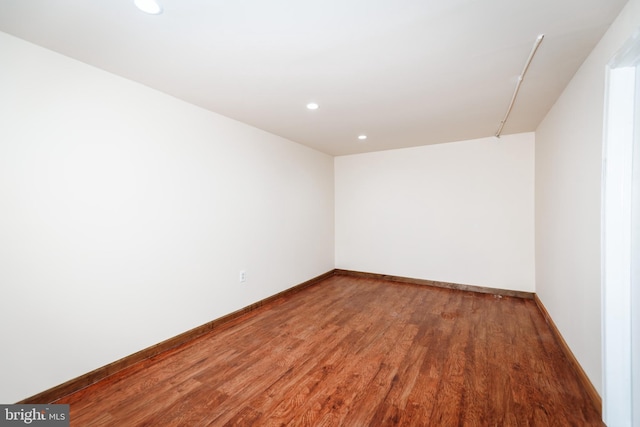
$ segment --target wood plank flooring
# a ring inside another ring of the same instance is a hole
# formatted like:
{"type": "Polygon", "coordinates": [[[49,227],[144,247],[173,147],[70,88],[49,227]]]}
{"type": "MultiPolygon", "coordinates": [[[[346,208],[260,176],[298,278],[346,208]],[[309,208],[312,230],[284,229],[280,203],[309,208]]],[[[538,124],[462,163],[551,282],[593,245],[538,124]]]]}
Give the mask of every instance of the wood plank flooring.
{"type": "Polygon", "coordinates": [[[350,426],[602,426],[598,412],[583,389],[533,300],[334,275],[317,285],[260,308],[185,345],[142,362],[56,402],[71,404],[71,426],[350,426]]]}

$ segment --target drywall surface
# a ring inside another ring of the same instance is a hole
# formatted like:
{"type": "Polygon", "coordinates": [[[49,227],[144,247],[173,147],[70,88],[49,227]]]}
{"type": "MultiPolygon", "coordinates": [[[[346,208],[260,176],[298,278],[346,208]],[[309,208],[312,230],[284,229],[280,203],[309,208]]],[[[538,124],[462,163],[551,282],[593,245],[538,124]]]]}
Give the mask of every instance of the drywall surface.
{"type": "Polygon", "coordinates": [[[536,183],[536,291],[565,339],[597,390],[602,392],[601,349],[601,191],[603,124],[606,64],[640,24],[640,0],[631,0],[586,60],[536,131],[536,183]]]}
{"type": "Polygon", "coordinates": [[[336,202],[336,268],[513,290],[534,291],[534,187],[534,134],[528,133],[491,138],[339,157],[335,158],[336,202]]]}
{"type": "Polygon", "coordinates": [[[2,350],[0,354],[0,403],[13,403],[333,269],[334,265],[333,159],[327,155],[191,105],[151,89],[0,33],[0,284],[0,324],[2,328],[2,350]],[[246,270],[246,282],[239,283],[239,270],[246,270]]]}

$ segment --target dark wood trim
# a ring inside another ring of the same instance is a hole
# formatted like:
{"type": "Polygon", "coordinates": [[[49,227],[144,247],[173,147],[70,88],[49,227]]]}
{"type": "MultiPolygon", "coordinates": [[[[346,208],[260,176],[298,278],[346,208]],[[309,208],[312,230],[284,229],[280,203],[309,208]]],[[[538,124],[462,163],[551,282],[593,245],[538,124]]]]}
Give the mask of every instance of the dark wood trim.
{"type": "Polygon", "coordinates": [[[585,372],[561,334],[542,302],[536,293],[534,299],[539,310],[545,319],[563,352],[565,356],[574,370],[581,384],[598,410],[602,419],[602,401],[601,397],[585,372]]]}
{"type": "Polygon", "coordinates": [[[59,385],[18,402],[27,404],[44,403],[50,403],[112,375],[139,362],[150,358],[189,342],[211,331],[224,325],[228,325],[242,316],[265,305],[303,290],[317,284],[330,277],[337,275],[383,280],[401,283],[423,285],[475,292],[534,299],[538,308],[542,314],[588,395],[601,413],[602,401],[600,396],[568,346],[542,303],[536,294],[527,292],[507,290],[404,277],[339,269],[334,269],[241,309],[147,348],[59,385]]]}
{"type": "Polygon", "coordinates": [[[530,292],[509,290],[460,284],[422,279],[411,278],[405,277],[381,274],[355,271],[350,270],[336,269],[334,274],[347,276],[391,281],[396,282],[430,286],[467,291],[481,293],[515,297],[527,299],[533,299],[535,294],[530,292]]]}
{"type": "Polygon", "coordinates": [[[45,404],[50,403],[99,381],[139,362],[158,355],[197,338],[216,328],[229,323],[250,312],[264,305],[293,294],[319,283],[335,274],[335,269],[297,285],[231,313],[190,330],[130,355],[59,385],[27,398],[17,403],[22,404],[45,404]]]}

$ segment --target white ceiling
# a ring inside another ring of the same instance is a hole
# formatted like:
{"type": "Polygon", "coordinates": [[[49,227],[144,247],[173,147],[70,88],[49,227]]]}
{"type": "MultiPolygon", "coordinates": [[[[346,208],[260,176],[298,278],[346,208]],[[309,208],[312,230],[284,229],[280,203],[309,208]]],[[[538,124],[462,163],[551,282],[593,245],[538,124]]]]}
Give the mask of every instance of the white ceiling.
{"type": "Polygon", "coordinates": [[[281,0],[159,0],[165,12],[156,16],[144,14],[135,8],[132,0],[0,0],[0,30],[224,115],[333,155],[339,155],[494,136],[507,107],[517,80],[537,36],[542,33],[546,36],[532,63],[503,134],[533,131],[627,0],[281,0]],[[304,107],[310,100],[321,104],[319,109],[311,112],[304,107]],[[361,132],[369,136],[364,143],[356,138],[361,132]]]}

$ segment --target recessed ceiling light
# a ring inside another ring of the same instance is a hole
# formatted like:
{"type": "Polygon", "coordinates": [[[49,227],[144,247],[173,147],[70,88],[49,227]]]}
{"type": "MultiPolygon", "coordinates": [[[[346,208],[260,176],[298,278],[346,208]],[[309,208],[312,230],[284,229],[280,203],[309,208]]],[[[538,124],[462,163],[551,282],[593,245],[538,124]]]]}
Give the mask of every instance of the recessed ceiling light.
{"type": "Polygon", "coordinates": [[[367,136],[363,134],[362,134],[358,136],[358,139],[361,140],[366,140],[367,138],[367,136]]]}
{"type": "Polygon", "coordinates": [[[142,11],[149,14],[157,15],[162,13],[162,8],[157,1],[153,0],[134,0],[134,4],[142,11]]]}
{"type": "Polygon", "coordinates": [[[319,108],[319,105],[317,103],[311,102],[306,105],[307,109],[311,110],[315,110],[319,108]]]}

